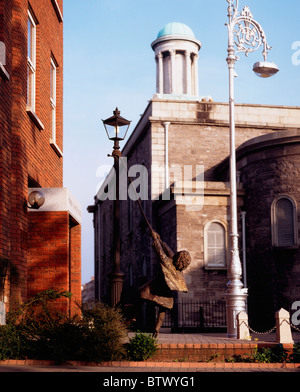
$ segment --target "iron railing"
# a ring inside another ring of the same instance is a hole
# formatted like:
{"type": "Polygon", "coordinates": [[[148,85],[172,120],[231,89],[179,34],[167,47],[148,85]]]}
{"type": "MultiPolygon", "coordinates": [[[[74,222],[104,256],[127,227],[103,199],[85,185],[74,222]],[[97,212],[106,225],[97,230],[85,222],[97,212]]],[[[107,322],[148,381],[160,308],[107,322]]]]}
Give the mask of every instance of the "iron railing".
{"type": "Polygon", "coordinates": [[[225,301],[207,301],[205,302],[192,300],[190,301],[179,301],[174,305],[173,309],[167,312],[162,328],[169,328],[176,330],[194,329],[199,330],[221,328],[226,328],[226,305],[225,301]]]}

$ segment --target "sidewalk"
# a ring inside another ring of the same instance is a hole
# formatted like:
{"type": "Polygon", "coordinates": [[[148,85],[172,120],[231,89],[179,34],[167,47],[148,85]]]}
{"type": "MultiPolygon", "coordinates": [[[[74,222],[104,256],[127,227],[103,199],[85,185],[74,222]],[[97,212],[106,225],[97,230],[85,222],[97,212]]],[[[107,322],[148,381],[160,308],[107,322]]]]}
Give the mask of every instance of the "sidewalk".
{"type": "MultiPolygon", "coordinates": [[[[252,340],[250,341],[245,341],[234,339],[227,338],[226,333],[195,333],[179,334],[167,333],[162,330],[158,337],[158,343],[161,344],[163,343],[178,344],[232,344],[250,343],[264,343],[262,342],[271,343],[276,343],[276,333],[266,334],[268,335],[260,334],[251,334],[252,340]]],[[[292,336],[295,343],[300,342],[300,332],[293,332],[292,336]]],[[[134,333],[129,333],[129,337],[134,336],[134,333]]]]}

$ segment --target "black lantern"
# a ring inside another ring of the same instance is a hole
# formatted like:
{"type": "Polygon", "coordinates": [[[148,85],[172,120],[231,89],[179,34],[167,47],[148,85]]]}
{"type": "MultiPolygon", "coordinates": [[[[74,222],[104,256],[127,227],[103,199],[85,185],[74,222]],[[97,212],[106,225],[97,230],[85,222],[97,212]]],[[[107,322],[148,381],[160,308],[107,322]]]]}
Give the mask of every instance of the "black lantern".
{"type": "Polygon", "coordinates": [[[124,118],[120,116],[120,112],[117,107],[113,113],[114,115],[105,120],[102,120],[108,137],[110,140],[117,141],[124,140],[128,131],[131,121],[127,120],[124,118]]]}

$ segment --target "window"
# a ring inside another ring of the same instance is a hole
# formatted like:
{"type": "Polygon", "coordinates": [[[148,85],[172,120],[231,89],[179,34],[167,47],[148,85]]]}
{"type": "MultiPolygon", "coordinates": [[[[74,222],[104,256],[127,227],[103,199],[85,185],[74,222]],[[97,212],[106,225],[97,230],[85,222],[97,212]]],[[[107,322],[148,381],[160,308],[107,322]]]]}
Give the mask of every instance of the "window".
{"type": "Polygon", "coordinates": [[[51,57],[50,77],[50,93],[51,113],[51,122],[52,142],[56,144],[56,78],[57,74],[56,69],[56,65],[53,59],[51,57]]]}
{"type": "Polygon", "coordinates": [[[283,195],[275,199],[272,205],[272,212],[271,210],[272,218],[272,245],[276,247],[293,247],[297,246],[297,223],[296,204],[294,200],[289,196],[283,195]]]}
{"type": "Polygon", "coordinates": [[[50,66],[50,94],[51,116],[51,133],[50,144],[53,149],[60,158],[64,155],[60,149],[57,144],[57,77],[58,71],[57,73],[58,68],[57,64],[53,57],[51,57],[50,66]]]}
{"type": "Polygon", "coordinates": [[[34,113],[35,110],[35,96],[36,74],[36,24],[32,15],[30,11],[28,11],[28,36],[27,59],[27,104],[34,113]]]}
{"type": "Polygon", "coordinates": [[[4,43],[5,42],[0,41],[0,75],[3,79],[4,80],[10,80],[10,76],[6,70],[5,68],[6,62],[6,47],[4,43]]]}
{"type": "Polygon", "coordinates": [[[27,31],[28,35],[27,48],[27,107],[26,109],[29,116],[32,120],[39,130],[43,130],[44,126],[43,124],[36,114],[36,43],[37,41],[36,37],[37,23],[35,19],[31,10],[28,10],[27,31]]]}
{"type": "Polygon", "coordinates": [[[59,6],[57,2],[57,0],[51,0],[59,22],[63,22],[63,16],[59,6]]]}
{"type": "Polygon", "coordinates": [[[218,269],[222,269],[226,267],[226,233],[225,228],[222,223],[216,222],[211,222],[207,224],[204,230],[204,238],[205,242],[204,247],[204,259],[206,268],[218,269]]]}

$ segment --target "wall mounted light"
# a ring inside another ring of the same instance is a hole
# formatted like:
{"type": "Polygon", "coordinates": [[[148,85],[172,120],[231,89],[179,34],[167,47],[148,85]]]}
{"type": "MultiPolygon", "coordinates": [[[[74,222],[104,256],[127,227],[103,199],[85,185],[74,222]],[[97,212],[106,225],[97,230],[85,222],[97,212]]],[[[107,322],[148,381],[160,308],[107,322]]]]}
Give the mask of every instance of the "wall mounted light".
{"type": "Polygon", "coordinates": [[[43,205],[45,201],[45,197],[43,193],[39,191],[34,191],[29,194],[28,199],[27,207],[33,209],[38,209],[43,205]]]}

